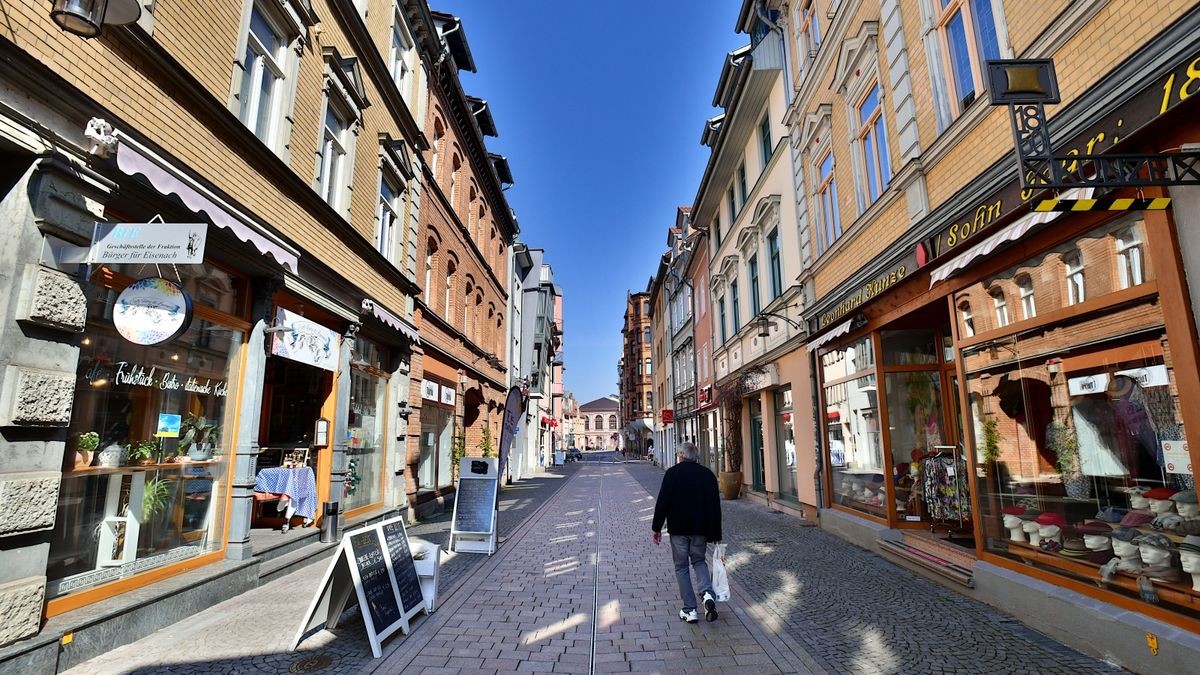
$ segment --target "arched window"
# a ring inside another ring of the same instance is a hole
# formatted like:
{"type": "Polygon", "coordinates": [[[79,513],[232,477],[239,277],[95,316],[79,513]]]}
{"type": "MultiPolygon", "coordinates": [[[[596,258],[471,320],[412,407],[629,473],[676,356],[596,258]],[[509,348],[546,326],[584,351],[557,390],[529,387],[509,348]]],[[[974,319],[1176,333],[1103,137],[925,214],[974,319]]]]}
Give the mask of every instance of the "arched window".
{"type": "Polygon", "coordinates": [[[1002,289],[996,288],[990,291],[991,296],[995,312],[996,323],[997,327],[1005,327],[1010,323],[1006,297],[1002,289]]]}
{"type": "Polygon", "coordinates": [[[431,145],[431,154],[430,169],[436,177],[439,163],[439,158],[441,151],[441,147],[445,134],[444,124],[440,118],[436,118],[434,124],[434,134],[433,141],[431,145]]]}
{"type": "Polygon", "coordinates": [[[611,430],[617,430],[617,417],[614,415],[610,415],[608,421],[608,428],[611,430]]]}
{"type": "Polygon", "coordinates": [[[486,217],[486,207],[481,204],[478,208],[476,223],[476,230],[474,233],[477,242],[482,242],[486,217]]]}
{"type": "Polygon", "coordinates": [[[1027,274],[1017,276],[1016,281],[1020,294],[1022,313],[1023,319],[1030,319],[1036,317],[1037,312],[1032,278],[1027,274]]]}
{"type": "Polygon", "coordinates": [[[477,191],[473,182],[469,189],[468,196],[468,204],[467,215],[468,221],[466,224],[469,231],[473,231],[476,222],[474,219],[474,205],[477,199],[477,191]]]}
{"type": "Polygon", "coordinates": [[[477,287],[474,305],[473,314],[476,318],[473,323],[474,335],[471,336],[472,341],[479,346],[483,346],[482,338],[484,331],[485,325],[481,323],[480,319],[483,312],[483,296],[481,291],[477,287]]]}
{"type": "Polygon", "coordinates": [[[1067,284],[1067,305],[1074,305],[1083,302],[1086,298],[1083,261],[1081,253],[1077,250],[1064,255],[1062,259],[1065,268],[1064,272],[1067,284]]]}
{"type": "Polygon", "coordinates": [[[597,414],[594,419],[595,428],[598,430],[603,430],[603,418],[601,415],[597,414]]]}
{"type": "Polygon", "coordinates": [[[454,285],[454,278],[456,270],[456,265],[453,260],[449,260],[446,267],[444,299],[444,318],[449,322],[453,323],[452,315],[452,297],[454,285]]]}
{"type": "Polygon", "coordinates": [[[425,301],[426,305],[432,307],[432,273],[434,265],[434,258],[437,251],[437,241],[431,237],[427,242],[425,264],[424,284],[425,288],[425,301]]]}
{"type": "Polygon", "coordinates": [[[589,418],[585,417],[583,418],[584,426],[584,430],[589,432],[590,428],[590,422],[589,418]]]}
{"type": "Polygon", "coordinates": [[[463,332],[469,340],[471,339],[472,323],[472,313],[470,310],[472,296],[474,292],[474,286],[468,274],[464,285],[465,289],[464,298],[464,315],[463,332]]]}
{"type": "Polygon", "coordinates": [[[449,197],[452,209],[457,202],[458,178],[462,163],[461,159],[457,153],[453,155],[451,166],[451,173],[449,179],[449,197]]]}
{"type": "Polygon", "coordinates": [[[973,337],[975,334],[974,320],[969,302],[961,302],[958,307],[961,322],[965,337],[973,337]]]}
{"type": "Polygon", "coordinates": [[[651,341],[651,329],[647,326],[643,331],[643,343],[648,345],[651,341]]]}

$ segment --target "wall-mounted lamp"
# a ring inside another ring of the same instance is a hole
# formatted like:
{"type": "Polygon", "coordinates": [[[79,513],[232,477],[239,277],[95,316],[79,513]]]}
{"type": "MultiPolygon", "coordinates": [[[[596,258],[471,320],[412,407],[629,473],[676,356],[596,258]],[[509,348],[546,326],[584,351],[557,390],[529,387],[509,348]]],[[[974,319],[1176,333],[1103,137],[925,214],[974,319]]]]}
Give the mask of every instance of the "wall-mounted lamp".
{"type": "Polygon", "coordinates": [[[141,3],[136,0],[54,0],[50,15],[53,21],[64,30],[84,38],[93,38],[100,35],[104,25],[123,25],[135,22],[141,17],[141,3]]]}
{"type": "Polygon", "coordinates": [[[409,406],[408,401],[401,401],[398,405],[397,413],[398,415],[406,418],[416,411],[409,406]]]}
{"type": "Polygon", "coordinates": [[[772,324],[770,317],[781,319],[796,330],[801,330],[803,326],[786,316],[772,312],[760,312],[753,320],[758,324],[758,331],[757,336],[764,339],[769,337],[772,324]]]}

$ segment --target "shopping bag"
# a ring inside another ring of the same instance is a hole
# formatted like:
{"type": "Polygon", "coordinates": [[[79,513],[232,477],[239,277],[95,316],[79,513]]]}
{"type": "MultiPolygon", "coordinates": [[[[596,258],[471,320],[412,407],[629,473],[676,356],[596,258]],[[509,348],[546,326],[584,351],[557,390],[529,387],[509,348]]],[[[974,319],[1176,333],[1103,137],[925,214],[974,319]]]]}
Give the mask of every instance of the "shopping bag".
{"type": "Polygon", "coordinates": [[[727,572],[724,561],[725,545],[720,542],[714,546],[712,570],[712,586],[716,601],[724,602],[728,601],[730,597],[730,591],[727,572]]]}

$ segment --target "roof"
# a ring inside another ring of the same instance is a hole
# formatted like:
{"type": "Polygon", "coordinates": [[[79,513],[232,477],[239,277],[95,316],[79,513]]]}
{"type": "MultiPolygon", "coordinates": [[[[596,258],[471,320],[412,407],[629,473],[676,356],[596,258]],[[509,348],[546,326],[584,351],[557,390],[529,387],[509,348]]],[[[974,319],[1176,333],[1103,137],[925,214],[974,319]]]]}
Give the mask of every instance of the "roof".
{"type": "Polygon", "coordinates": [[[619,400],[611,396],[604,396],[579,406],[580,412],[593,412],[610,411],[615,412],[619,410],[620,405],[619,400]]]}
{"type": "Polygon", "coordinates": [[[476,67],[460,18],[451,14],[435,11],[431,11],[431,17],[440,24],[439,30],[447,46],[457,68],[471,72],[477,72],[476,67]]]}
{"type": "Polygon", "coordinates": [[[487,101],[480,98],[468,95],[467,98],[469,104],[483,135],[493,137],[498,137],[498,132],[487,101]]]}

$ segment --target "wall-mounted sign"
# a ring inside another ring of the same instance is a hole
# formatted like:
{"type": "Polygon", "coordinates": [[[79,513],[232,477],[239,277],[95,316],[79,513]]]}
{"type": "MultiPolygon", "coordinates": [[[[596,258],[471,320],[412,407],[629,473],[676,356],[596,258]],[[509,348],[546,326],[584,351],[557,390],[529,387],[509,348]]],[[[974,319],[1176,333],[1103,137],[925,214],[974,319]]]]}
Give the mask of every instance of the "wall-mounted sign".
{"type": "Polygon", "coordinates": [[[335,331],[282,308],[276,308],[276,326],[285,328],[288,330],[272,333],[271,354],[330,371],[337,371],[340,337],[335,331]]]}
{"type": "Polygon", "coordinates": [[[190,323],[192,312],[192,301],[178,284],[164,278],[152,277],[137,280],[125,288],[118,296],[113,314],[114,325],[120,335],[130,342],[142,345],[151,345],[169,341],[184,332],[190,323]]]}
{"type": "Polygon", "coordinates": [[[422,398],[427,400],[436,401],[438,400],[439,392],[439,386],[436,382],[428,380],[422,380],[421,385],[421,390],[422,398]]]}
{"type": "Polygon", "coordinates": [[[456,396],[456,392],[454,388],[443,385],[441,388],[441,395],[440,399],[441,403],[452,406],[455,404],[456,396]]]}
{"type": "Polygon", "coordinates": [[[1186,442],[1178,440],[1165,440],[1160,442],[1163,450],[1164,464],[1167,473],[1193,475],[1192,463],[1186,442]]]}
{"type": "Polygon", "coordinates": [[[662,423],[667,424],[672,424],[674,421],[674,409],[661,409],[661,419],[662,423]]]}
{"type": "MultiPolygon", "coordinates": [[[[1156,365],[1151,367],[1131,369],[1116,372],[1112,377],[1121,376],[1129,378],[1135,383],[1143,388],[1150,387],[1165,386],[1169,384],[1168,373],[1165,365],[1156,365]]],[[[1070,396],[1076,396],[1105,393],[1108,389],[1110,380],[1110,375],[1103,373],[1071,378],[1067,381],[1070,396]]]]}
{"type": "Polygon", "coordinates": [[[864,303],[881,294],[905,279],[907,275],[917,267],[917,255],[915,250],[901,261],[869,281],[846,296],[830,309],[820,314],[817,321],[816,330],[821,330],[837,322],[848,314],[857,309],[864,303]]]}
{"type": "Polygon", "coordinates": [[[97,222],[94,229],[93,240],[88,257],[88,263],[181,264],[199,264],[203,262],[207,230],[207,223],[101,223],[97,222]]]}

